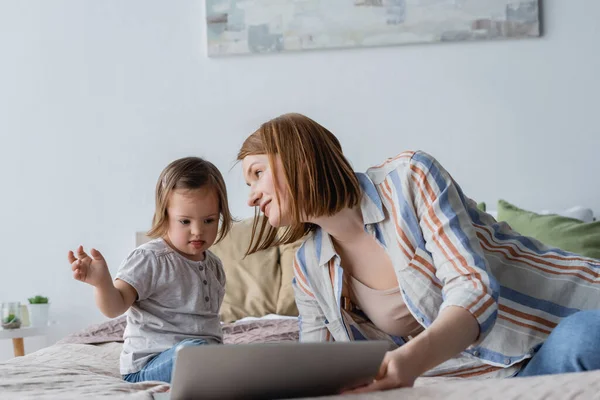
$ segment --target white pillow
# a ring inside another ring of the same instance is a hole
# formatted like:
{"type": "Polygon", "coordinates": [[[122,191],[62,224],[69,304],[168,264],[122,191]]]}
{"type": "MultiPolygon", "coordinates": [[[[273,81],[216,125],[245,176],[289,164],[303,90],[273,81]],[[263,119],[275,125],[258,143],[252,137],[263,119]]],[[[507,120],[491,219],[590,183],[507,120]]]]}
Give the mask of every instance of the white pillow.
{"type": "Polygon", "coordinates": [[[563,211],[559,211],[543,210],[538,213],[545,215],[550,214],[555,214],[560,215],[566,217],[577,219],[587,223],[594,221],[594,212],[590,209],[579,206],[575,206],[563,211]]]}
{"type": "Polygon", "coordinates": [[[486,213],[491,215],[495,219],[497,219],[497,214],[498,214],[496,210],[488,210],[490,211],[486,211],[486,213]]]}
{"type": "Polygon", "coordinates": [[[295,316],[288,316],[273,314],[269,314],[261,317],[245,317],[238,320],[235,322],[240,322],[262,320],[286,319],[296,319],[299,317],[295,316]]]}
{"type": "MultiPolygon", "coordinates": [[[[534,211],[533,212],[543,215],[553,214],[560,215],[566,217],[577,219],[587,223],[595,221],[594,214],[591,209],[579,206],[575,206],[563,211],[554,211],[550,210],[534,211]]],[[[491,215],[497,220],[497,211],[495,210],[485,211],[491,215]]]]}

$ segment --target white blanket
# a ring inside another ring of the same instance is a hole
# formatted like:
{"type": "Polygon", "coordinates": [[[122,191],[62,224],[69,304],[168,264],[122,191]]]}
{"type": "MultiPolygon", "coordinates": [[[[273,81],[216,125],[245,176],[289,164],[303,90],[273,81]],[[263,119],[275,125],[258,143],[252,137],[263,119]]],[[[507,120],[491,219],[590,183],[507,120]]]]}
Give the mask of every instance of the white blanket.
{"type": "MultiPolygon", "coordinates": [[[[23,357],[16,358],[0,364],[0,399],[80,399],[84,398],[139,399],[152,400],[152,393],[167,390],[169,386],[158,382],[149,382],[133,384],[122,381],[118,373],[118,360],[122,344],[113,342],[101,345],[67,344],[57,344],[23,357]]],[[[329,398],[337,400],[359,398],[375,400],[400,399],[404,400],[431,399],[459,400],[466,399],[489,399],[493,400],[530,399],[535,400],[548,399],[567,400],[600,398],[600,370],[595,372],[528,378],[473,380],[447,380],[436,378],[427,378],[419,379],[415,388],[397,390],[352,397],[333,396],[329,398]]]]}

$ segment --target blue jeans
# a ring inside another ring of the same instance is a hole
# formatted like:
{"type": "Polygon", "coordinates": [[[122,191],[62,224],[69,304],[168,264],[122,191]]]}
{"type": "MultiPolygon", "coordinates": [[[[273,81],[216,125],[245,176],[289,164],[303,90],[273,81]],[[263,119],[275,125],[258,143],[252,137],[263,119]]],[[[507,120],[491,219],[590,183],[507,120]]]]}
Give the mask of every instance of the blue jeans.
{"type": "Polygon", "coordinates": [[[577,312],[565,318],[556,326],[542,346],[516,376],[521,377],[587,371],[600,369],[600,310],[590,310],[577,312]]]}
{"type": "Polygon", "coordinates": [[[131,374],[123,375],[123,379],[128,382],[133,383],[147,381],[161,381],[169,383],[171,382],[172,372],[175,362],[177,354],[177,350],[184,347],[206,345],[206,341],[202,339],[186,339],[171,348],[155,356],[139,371],[131,374]]]}

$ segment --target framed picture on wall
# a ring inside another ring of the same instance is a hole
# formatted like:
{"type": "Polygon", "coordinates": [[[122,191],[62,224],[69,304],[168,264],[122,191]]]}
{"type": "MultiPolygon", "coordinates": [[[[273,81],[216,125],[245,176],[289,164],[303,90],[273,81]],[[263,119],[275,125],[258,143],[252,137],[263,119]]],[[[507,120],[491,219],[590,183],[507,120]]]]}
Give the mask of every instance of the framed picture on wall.
{"type": "Polygon", "coordinates": [[[207,48],[209,56],[220,56],[240,54],[265,53],[322,49],[383,46],[423,43],[540,37],[540,9],[538,0],[284,0],[206,0],[207,48]]]}

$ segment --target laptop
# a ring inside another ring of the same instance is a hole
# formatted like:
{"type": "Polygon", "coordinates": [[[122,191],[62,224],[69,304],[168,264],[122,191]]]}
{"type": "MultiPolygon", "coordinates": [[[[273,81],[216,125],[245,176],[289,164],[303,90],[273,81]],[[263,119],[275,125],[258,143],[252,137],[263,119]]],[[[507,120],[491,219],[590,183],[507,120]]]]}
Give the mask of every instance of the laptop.
{"type": "Polygon", "coordinates": [[[155,394],[155,399],[183,400],[188,399],[278,399],[321,396],[337,394],[343,389],[356,387],[372,382],[378,371],[385,354],[391,348],[387,341],[354,341],[348,342],[309,343],[290,342],[261,344],[213,345],[184,347],[179,350],[173,372],[171,392],[155,394]]]}

